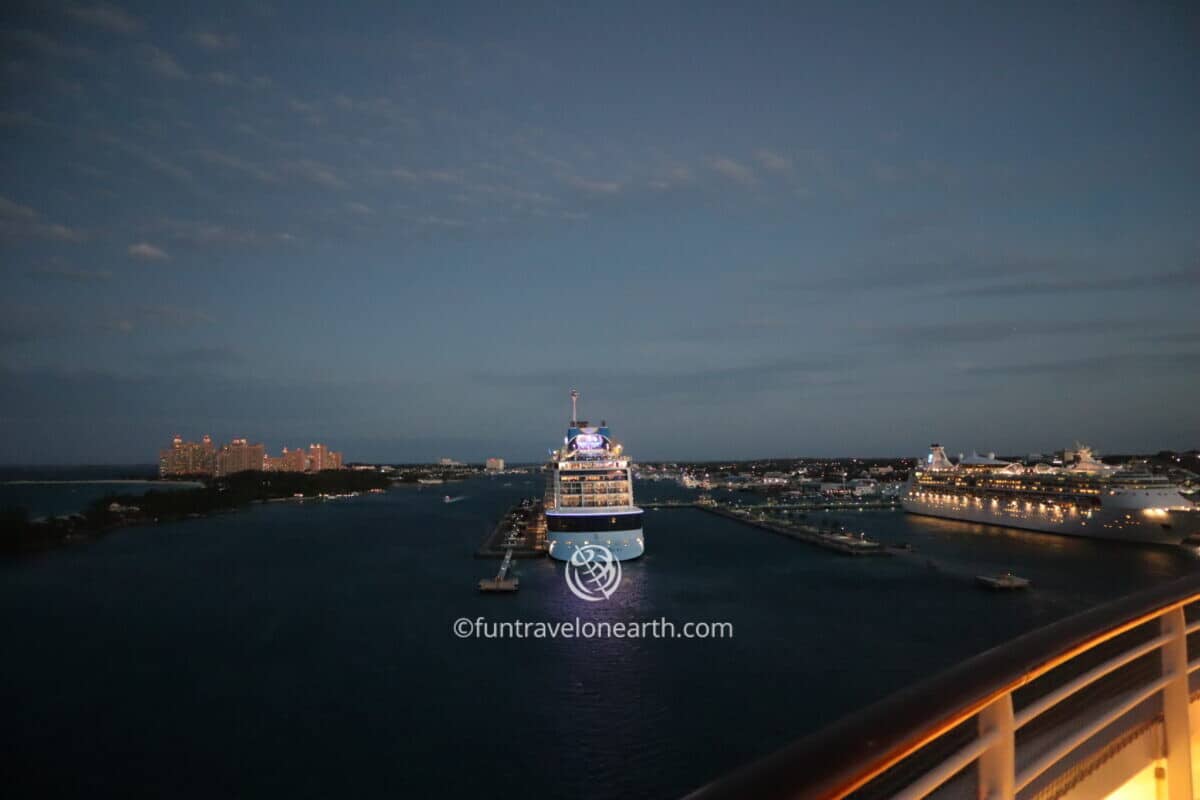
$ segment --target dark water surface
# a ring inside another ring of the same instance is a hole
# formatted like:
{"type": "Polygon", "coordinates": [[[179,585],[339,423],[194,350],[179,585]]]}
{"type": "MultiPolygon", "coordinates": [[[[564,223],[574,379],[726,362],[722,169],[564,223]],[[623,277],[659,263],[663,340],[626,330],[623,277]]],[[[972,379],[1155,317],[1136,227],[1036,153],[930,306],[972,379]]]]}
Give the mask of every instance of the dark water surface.
{"type": "MultiPolygon", "coordinates": [[[[450,488],[411,489],[323,504],[271,504],[233,515],[120,531],[98,541],[0,565],[0,778],[8,796],[116,796],[147,792],[177,796],[494,796],[599,798],[672,796],[976,652],[1101,601],[1186,573],[1200,565],[1184,551],[1091,542],[881,512],[837,515],[848,526],[888,541],[907,541],[944,568],[931,570],[913,559],[846,559],[696,510],[649,511],[646,516],[647,556],[625,566],[623,583],[609,602],[588,604],[568,593],[559,567],[548,561],[518,563],[521,591],[513,596],[480,596],[474,585],[498,566],[470,556],[501,511],[538,485],[479,478],[450,488]],[[451,633],[456,617],[496,620],[729,621],[736,627],[733,640],[462,640],[451,633]],[[1034,579],[1029,593],[990,594],[961,576],[1006,569],[1034,579]],[[441,501],[446,491],[468,497],[449,506],[441,501]]],[[[688,494],[663,482],[638,487],[642,499],[688,494]]]]}
{"type": "Polygon", "coordinates": [[[36,518],[82,512],[94,501],[111,494],[142,494],[148,491],[169,491],[197,486],[191,482],[157,481],[157,467],[149,465],[62,467],[0,467],[0,509],[24,509],[31,518],[36,518]]]}

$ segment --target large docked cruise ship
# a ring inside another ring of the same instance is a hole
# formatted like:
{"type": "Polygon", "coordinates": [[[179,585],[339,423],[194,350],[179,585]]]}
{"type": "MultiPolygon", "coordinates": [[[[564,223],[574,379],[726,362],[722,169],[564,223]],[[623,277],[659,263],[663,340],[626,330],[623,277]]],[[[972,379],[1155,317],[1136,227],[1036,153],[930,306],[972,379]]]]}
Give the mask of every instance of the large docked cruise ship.
{"type": "Polygon", "coordinates": [[[1082,537],[1169,544],[1200,543],[1200,511],[1167,479],[1127,467],[1115,467],[1096,460],[1088,448],[1079,448],[1077,461],[1062,467],[1040,464],[1029,467],[996,459],[993,454],[962,457],[954,464],[936,443],[925,461],[915,469],[901,496],[902,507],[909,513],[1082,537]]]}
{"type": "Polygon", "coordinates": [[[576,549],[589,545],[603,545],[619,560],[635,559],[644,553],[642,521],[644,511],[633,504],[631,460],[612,437],[605,421],[594,427],[577,418],[576,403],[579,393],[572,391],[572,418],[561,448],[554,451],[546,468],[547,477],[544,501],[549,555],[559,560],[568,561],[576,549]]]}

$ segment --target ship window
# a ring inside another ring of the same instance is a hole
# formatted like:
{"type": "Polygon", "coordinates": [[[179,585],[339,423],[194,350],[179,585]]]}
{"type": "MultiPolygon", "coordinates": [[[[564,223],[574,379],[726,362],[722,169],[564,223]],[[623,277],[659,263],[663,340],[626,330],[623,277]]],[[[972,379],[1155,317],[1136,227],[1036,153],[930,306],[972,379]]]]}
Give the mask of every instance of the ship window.
{"type": "Polygon", "coordinates": [[[614,531],[635,530],[642,527],[642,513],[623,514],[608,517],[565,515],[547,515],[548,530],[556,532],[580,532],[599,533],[607,531],[614,531]]]}

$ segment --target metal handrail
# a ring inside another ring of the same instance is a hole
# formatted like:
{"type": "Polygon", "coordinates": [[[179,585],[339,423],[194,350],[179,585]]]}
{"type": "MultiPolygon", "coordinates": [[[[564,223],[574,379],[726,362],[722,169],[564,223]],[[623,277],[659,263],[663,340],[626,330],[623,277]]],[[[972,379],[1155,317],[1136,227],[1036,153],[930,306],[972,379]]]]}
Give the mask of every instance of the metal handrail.
{"type": "MultiPolygon", "coordinates": [[[[981,733],[908,787],[903,796],[923,797],[971,762],[989,757],[987,770],[981,762],[979,781],[1000,781],[996,796],[1009,797],[1118,717],[1159,692],[1180,702],[1182,709],[1164,707],[1168,737],[1176,740],[1175,752],[1190,750],[1179,744],[1179,735],[1187,736],[1187,675],[1200,664],[1187,661],[1186,636],[1200,628],[1200,623],[1186,624],[1182,609],[1200,599],[1200,575],[1193,575],[1129,596],[1031,632],[967,660],[926,681],[891,696],[688,795],[688,800],[723,800],[727,798],[844,798],[970,719],[979,717],[981,733]],[[1094,720],[1017,774],[1014,761],[1015,730],[1058,703],[1119,668],[1156,650],[1163,654],[1163,675],[1123,696],[1096,724],[1094,720]],[[1159,620],[1160,635],[1130,647],[1013,714],[1012,693],[1065,663],[1141,626],[1159,620]]],[[[1175,784],[1191,783],[1190,759],[1176,758],[1176,769],[1187,769],[1185,777],[1176,773],[1175,784]]]]}

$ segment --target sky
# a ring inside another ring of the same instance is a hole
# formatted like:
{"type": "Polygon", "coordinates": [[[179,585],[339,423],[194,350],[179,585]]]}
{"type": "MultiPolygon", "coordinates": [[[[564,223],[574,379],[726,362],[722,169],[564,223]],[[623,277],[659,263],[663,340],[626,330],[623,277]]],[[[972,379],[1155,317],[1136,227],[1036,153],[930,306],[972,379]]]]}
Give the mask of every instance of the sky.
{"type": "Polygon", "coordinates": [[[271,453],[321,440],[354,460],[539,459],[562,439],[572,387],[581,391],[581,417],[606,420],[635,460],[918,454],[938,440],[952,452],[1024,453],[1090,442],[1100,453],[1200,447],[1200,10],[1189,4],[860,4],[544,3],[47,3],[5,3],[0,22],[0,463],[147,463],[174,435],[261,440],[271,453]]]}

